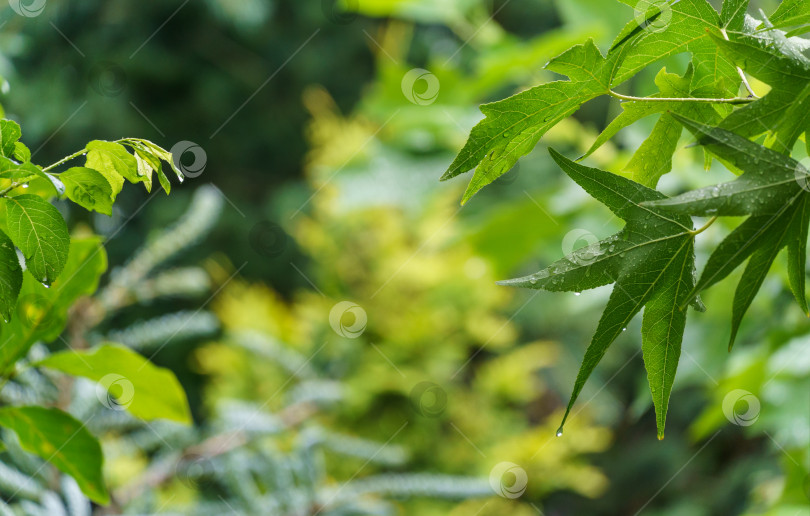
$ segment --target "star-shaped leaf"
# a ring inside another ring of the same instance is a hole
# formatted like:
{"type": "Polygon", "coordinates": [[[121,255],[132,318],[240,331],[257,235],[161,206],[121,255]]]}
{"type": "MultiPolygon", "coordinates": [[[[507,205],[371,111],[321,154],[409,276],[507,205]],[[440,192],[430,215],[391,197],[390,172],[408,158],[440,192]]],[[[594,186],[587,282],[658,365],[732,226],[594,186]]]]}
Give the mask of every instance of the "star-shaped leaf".
{"type": "Polygon", "coordinates": [[[730,34],[730,42],[713,35],[722,52],[757,79],[770,85],[772,89],[762,98],[731,113],[719,126],[741,136],[749,138],[768,133],[766,145],[780,152],[789,153],[801,134],[810,130],[810,60],[800,53],[782,33],[773,30],[761,35],[730,34]]]}
{"type": "Polygon", "coordinates": [[[587,43],[573,47],[551,61],[545,68],[569,77],[570,81],[555,81],[535,87],[501,101],[482,105],[480,109],[486,117],[473,128],[467,142],[441,179],[448,179],[477,167],[463,198],[463,204],[479,190],[512,168],[520,157],[529,153],[549,129],[578,110],[583,103],[609,92],[612,76],[622,55],[620,50],[605,58],[591,39],[587,43]]]}
{"type": "Polygon", "coordinates": [[[699,143],[744,172],[741,176],[734,181],[696,190],[668,199],[647,203],[651,207],[668,210],[674,215],[750,216],[721,243],[709,259],[699,281],[682,304],[701,291],[724,278],[745,260],[750,258],[735,293],[732,309],[732,327],[729,348],[733,345],[741,321],[779,251],[784,247],[788,248],[790,287],[803,310],[808,312],[805,294],[805,275],[806,247],[810,209],[810,174],[804,166],[786,156],[723,129],[709,127],[673,114],[696,135],[699,143]]]}
{"type": "Polygon", "coordinates": [[[552,157],[570,177],[627,224],[619,233],[575,252],[533,275],[504,282],[500,284],[556,291],[579,291],[613,283],[613,291],[583,360],[563,421],[567,418],[586,381],[611,344],[626,328],[631,319],[644,307],[642,349],[655,408],[659,439],[663,438],[668,402],[680,353],[687,310],[680,308],[695,283],[694,258],[694,235],[691,218],[687,215],[671,214],[660,208],[646,206],[642,203],[666,199],[663,194],[628,179],[597,169],[589,168],[571,161],[552,150],[552,157]]]}
{"type": "MultiPolygon", "coordinates": [[[[611,94],[611,88],[626,81],[648,65],[670,56],[687,52],[691,53],[694,70],[688,86],[680,89],[714,98],[734,97],[741,82],[735,63],[719,52],[708,31],[718,32],[725,26],[733,30],[742,29],[746,0],[728,0],[730,13],[724,25],[720,16],[706,0],[682,0],[671,4],[652,1],[653,8],[639,14],[617,37],[609,53],[604,57],[592,41],[571,48],[550,62],[546,69],[569,77],[569,81],[556,81],[535,87],[503,100],[480,106],[485,118],[474,127],[465,145],[442,177],[446,180],[475,168],[475,172],[462,199],[463,204],[478,191],[511,169],[520,157],[529,153],[549,129],[578,110],[583,103],[602,95],[611,94]]],[[[653,151],[662,139],[669,148],[677,130],[672,120],[666,118],[648,147],[653,151]]],[[[648,164],[634,163],[633,168],[650,169],[653,158],[645,148],[640,155],[648,164]]],[[[658,171],[641,170],[640,175],[649,176],[646,182],[651,183],[658,171]]]]}
{"type": "Polygon", "coordinates": [[[695,72],[692,83],[692,89],[710,88],[722,95],[734,96],[739,88],[740,78],[734,62],[718,52],[717,46],[710,36],[719,32],[720,27],[730,30],[741,30],[748,1],[737,0],[725,1],[723,19],[707,0],[683,0],[672,2],[657,0],[642,0],[626,2],[636,8],[636,18],[627,25],[615,40],[613,48],[625,43],[629,38],[637,36],[615,76],[614,84],[619,84],[629,79],[651,64],[667,57],[687,52],[691,53],[695,72]],[[642,12],[639,7],[647,6],[647,13],[642,12]]]}

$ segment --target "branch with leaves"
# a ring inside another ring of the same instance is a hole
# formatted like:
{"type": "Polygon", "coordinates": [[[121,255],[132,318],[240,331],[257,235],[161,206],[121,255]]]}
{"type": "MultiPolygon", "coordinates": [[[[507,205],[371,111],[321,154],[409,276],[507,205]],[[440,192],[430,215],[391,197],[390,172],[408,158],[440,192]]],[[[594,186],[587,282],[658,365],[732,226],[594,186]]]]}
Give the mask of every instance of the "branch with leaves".
{"type": "Polygon", "coordinates": [[[545,68],[570,78],[537,86],[506,99],[481,106],[485,118],[473,128],[467,142],[441,179],[445,180],[475,169],[461,203],[512,168],[521,157],[532,151],[546,132],[594,98],[607,95],[622,100],[622,111],[599,136],[585,155],[574,161],[551,149],[551,157],[569,177],[626,223],[619,233],[576,251],[535,274],[500,284],[553,291],[580,291],[614,283],[613,291],[583,360],[560,430],[591,373],[633,317],[643,309],[642,350],[655,411],[659,439],[663,438],[668,405],[680,354],[688,307],[705,310],[699,294],[748,261],[734,296],[729,350],[733,346],[741,321],[781,248],[788,249],[789,285],[804,313],[809,313],[805,293],[806,244],[810,214],[807,207],[808,170],[790,156],[803,134],[810,154],[810,60],[804,54],[810,42],[797,36],[810,31],[810,1],[784,0],[772,15],[759,20],[747,15],[749,0],[725,0],[719,14],[707,0],[682,0],[674,2],[653,2],[619,33],[605,56],[592,41],[573,47],[551,61],[545,68]],[[672,158],[685,127],[705,150],[707,165],[716,159],[738,176],[736,180],[669,198],[655,189],[660,178],[672,170],[672,158]],[[624,128],[654,114],[659,117],[651,133],[632,156],[625,169],[630,178],[578,164],[624,128]],[[685,53],[692,55],[684,76],[661,69],[655,80],[659,93],[642,98],[617,92],[623,83],[662,59],[685,53]],[[718,218],[729,216],[749,216],[714,251],[698,280],[695,264],[695,238],[718,218]],[[748,75],[772,87],[762,98],[753,93],[748,75]],[[706,225],[695,230],[691,216],[712,217],[706,225]]]}
{"type": "MultiPolygon", "coordinates": [[[[0,425],[16,434],[20,449],[38,456],[72,478],[73,486],[96,503],[105,504],[110,500],[102,472],[103,457],[99,440],[86,428],[87,422],[70,415],[59,399],[32,404],[15,402],[13,392],[19,379],[40,377],[38,371],[88,378],[104,388],[120,387],[120,381],[138,393],[127,406],[134,416],[146,420],[167,419],[189,424],[191,417],[185,393],[172,372],[156,366],[146,358],[118,344],[103,343],[90,349],[56,352],[38,360],[29,353],[37,343],[55,341],[68,325],[68,313],[81,298],[93,294],[107,266],[106,254],[99,237],[71,237],[65,219],[51,201],[55,199],[67,199],[88,210],[110,215],[114,201],[126,181],[143,184],[151,192],[153,172],[167,195],[172,185],[162,170],[162,162],[168,163],[181,182],[183,177],[170,152],[147,140],[128,138],[113,142],[92,141],[79,151],[45,167],[31,163],[31,151],[19,140],[22,132],[16,121],[0,120],[0,314],[5,322],[2,327],[3,343],[0,347],[0,374],[4,404],[0,408],[0,425]],[[71,161],[82,157],[85,164],[56,171],[71,161]]],[[[85,348],[83,329],[75,342],[77,348],[85,348]]],[[[127,395],[116,391],[112,396],[127,395]]]]}

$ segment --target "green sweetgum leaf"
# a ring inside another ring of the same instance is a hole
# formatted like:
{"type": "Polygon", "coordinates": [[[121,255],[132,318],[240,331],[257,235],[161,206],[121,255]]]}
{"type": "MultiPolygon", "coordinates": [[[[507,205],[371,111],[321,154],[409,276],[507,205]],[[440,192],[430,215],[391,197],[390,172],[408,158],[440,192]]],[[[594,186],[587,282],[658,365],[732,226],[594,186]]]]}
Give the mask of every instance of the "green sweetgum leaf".
{"type": "Polygon", "coordinates": [[[481,110],[486,117],[474,127],[467,142],[441,179],[446,180],[477,167],[463,198],[463,204],[478,191],[512,168],[519,158],[532,150],[543,135],[552,127],[578,110],[582,104],[594,98],[608,93],[615,68],[623,55],[619,50],[605,58],[591,39],[587,43],[573,47],[551,61],[545,68],[569,77],[569,81],[556,81],[538,86],[503,100],[481,106],[481,110]]]}
{"type": "Polygon", "coordinates": [[[783,153],[790,153],[799,136],[810,129],[810,60],[798,51],[784,35],[776,31],[770,31],[766,34],[758,35],[730,34],[730,42],[713,35],[718,46],[725,54],[748,73],[771,86],[771,91],[761,98],[733,112],[719,124],[722,128],[748,138],[767,133],[766,146],[783,153]]]}
{"type": "Polygon", "coordinates": [[[61,274],[68,256],[70,240],[66,223],[56,208],[47,201],[35,195],[21,195],[19,196],[6,198],[7,225],[9,237],[25,256],[27,269],[38,281],[48,286],[61,274]]]}
{"type": "MultiPolygon", "coordinates": [[[[808,24],[810,21],[810,3],[805,0],[783,0],[774,14],[770,16],[768,20],[772,26],[777,28],[808,24]]],[[[805,32],[810,29],[804,28],[803,30],[795,32],[798,33],[805,32]]]]}
{"type": "Polygon", "coordinates": [[[803,310],[808,313],[805,292],[806,245],[810,212],[810,173],[804,166],[788,157],[721,128],[712,128],[673,114],[697,136],[697,142],[744,172],[737,180],[685,193],[675,197],[649,203],[647,205],[679,215],[750,216],[727,237],[711,255],[690,297],[724,278],[743,262],[749,260],[736,290],[732,307],[732,327],[729,348],[733,346],[740,323],[779,251],[784,247],[788,248],[789,281],[791,289],[803,310]]]}
{"type": "Polygon", "coordinates": [[[746,13],[750,2],[750,0],[724,0],[721,12],[721,25],[725,28],[732,30],[739,30],[744,27],[746,13]]]}
{"type": "Polygon", "coordinates": [[[686,296],[693,289],[695,280],[694,257],[694,235],[691,218],[687,215],[670,214],[658,207],[649,208],[642,203],[666,199],[663,194],[630,180],[602,170],[582,166],[551,150],[552,157],[570,177],[627,224],[619,233],[575,252],[537,273],[526,277],[505,281],[499,284],[555,291],[579,291],[613,283],[614,289],[583,360],[562,424],[566,420],[585,383],[612,343],[624,330],[632,318],[644,307],[642,339],[642,350],[655,409],[659,439],[663,438],[668,403],[681,349],[686,313],[680,306],[688,302],[686,296]]]}
{"type": "Polygon", "coordinates": [[[104,344],[94,349],[85,351],[66,351],[53,354],[35,365],[57,370],[68,374],[85,377],[105,385],[124,407],[135,416],[145,420],[163,418],[185,423],[191,423],[191,417],[186,396],[178,380],[170,370],[156,366],[150,361],[139,354],[125,347],[114,344],[104,344]]]}
{"type": "Polygon", "coordinates": [[[87,430],[83,424],[59,409],[34,406],[12,407],[0,407],[0,425],[10,429],[16,434],[23,449],[40,457],[60,470],[74,478],[84,494],[97,503],[104,504],[109,503],[109,496],[103,480],[103,457],[101,447],[97,439],[87,430]]]}
{"type": "MultiPolygon", "coordinates": [[[[480,106],[485,118],[474,127],[467,142],[443,176],[442,181],[476,168],[461,203],[465,203],[479,190],[512,168],[520,157],[530,152],[549,129],[578,110],[583,103],[610,92],[612,87],[626,81],[647,66],[666,57],[687,52],[691,53],[694,70],[687,85],[681,85],[680,89],[695,94],[706,94],[709,98],[732,97],[737,93],[741,80],[735,64],[719,51],[709,32],[718,33],[723,26],[735,31],[742,28],[747,1],[735,0],[727,5],[728,14],[723,19],[706,0],[682,0],[671,5],[655,3],[651,11],[638,16],[621,32],[607,56],[603,56],[592,41],[572,48],[550,62],[547,69],[569,77],[569,81],[557,81],[535,87],[506,99],[480,106]]],[[[664,119],[648,144],[631,165],[650,184],[659,174],[659,167],[653,165],[662,155],[666,155],[678,130],[671,119],[664,119]]],[[[706,122],[713,122],[714,115],[707,112],[706,122]]]]}
{"type": "MultiPolygon", "coordinates": [[[[614,84],[619,84],[629,79],[651,64],[664,58],[687,52],[692,53],[692,63],[695,68],[691,89],[709,88],[724,97],[732,97],[736,95],[741,81],[735,65],[730,59],[720,53],[710,35],[719,33],[719,28],[737,31],[742,29],[748,2],[737,0],[725,2],[723,20],[707,0],[681,0],[676,2],[649,2],[650,9],[646,16],[638,16],[627,25],[615,40],[613,48],[623,45],[632,37],[637,37],[615,76],[614,84]]],[[[640,3],[632,0],[625,2],[637,8],[640,3]]]]}

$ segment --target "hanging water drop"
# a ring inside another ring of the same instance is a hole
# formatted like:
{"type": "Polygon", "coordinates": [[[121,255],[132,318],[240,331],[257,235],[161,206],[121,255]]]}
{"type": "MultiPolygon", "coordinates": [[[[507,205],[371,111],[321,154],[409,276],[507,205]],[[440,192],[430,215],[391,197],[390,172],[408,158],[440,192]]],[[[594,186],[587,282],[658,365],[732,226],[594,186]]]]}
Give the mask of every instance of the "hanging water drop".
{"type": "Polygon", "coordinates": [[[29,184],[26,183],[21,185],[23,189],[25,189],[29,188],[29,184]]]}
{"type": "Polygon", "coordinates": [[[556,432],[556,435],[557,437],[561,437],[563,435],[563,431],[561,426],[556,432]]]}
{"type": "Polygon", "coordinates": [[[575,296],[579,296],[582,294],[579,292],[575,292],[574,294],[575,296]]]}
{"type": "Polygon", "coordinates": [[[628,329],[625,327],[623,329],[622,327],[622,332],[624,332],[628,329]]]}

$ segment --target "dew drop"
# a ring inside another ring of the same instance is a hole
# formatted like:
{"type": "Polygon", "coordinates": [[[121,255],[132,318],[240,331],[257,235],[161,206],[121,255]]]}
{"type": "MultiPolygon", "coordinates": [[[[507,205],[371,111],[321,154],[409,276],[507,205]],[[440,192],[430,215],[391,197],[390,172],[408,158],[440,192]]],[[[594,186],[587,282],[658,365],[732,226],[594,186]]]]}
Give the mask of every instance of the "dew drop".
{"type": "Polygon", "coordinates": [[[557,437],[561,437],[563,434],[563,432],[562,428],[561,428],[556,431],[556,435],[557,437]]]}
{"type": "Polygon", "coordinates": [[[623,329],[622,327],[622,332],[626,331],[627,329],[625,326],[623,329]]]}
{"type": "Polygon", "coordinates": [[[582,294],[579,292],[575,292],[574,294],[575,296],[579,296],[582,294]]]}
{"type": "Polygon", "coordinates": [[[26,183],[26,184],[21,185],[23,189],[25,189],[29,188],[29,184],[26,183]]]}
{"type": "Polygon", "coordinates": [[[719,197],[720,193],[720,191],[719,187],[714,187],[713,189],[712,187],[711,193],[712,197],[716,198],[719,197]]]}
{"type": "Polygon", "coordinates": [[[536,278],[530,278],[530,283],[532,284],[536,284],[537,280],[536,278]]]}

